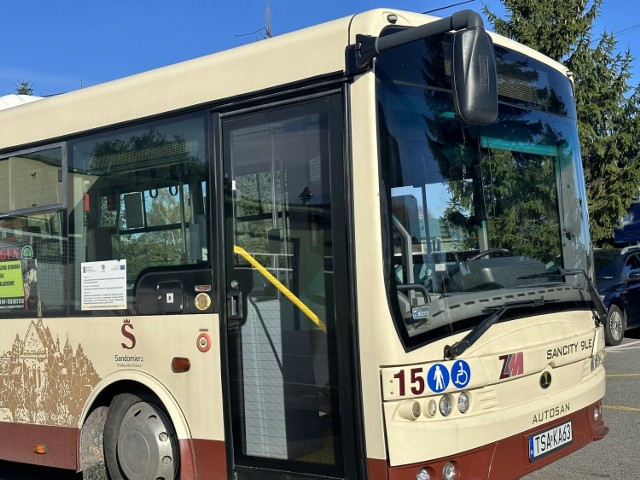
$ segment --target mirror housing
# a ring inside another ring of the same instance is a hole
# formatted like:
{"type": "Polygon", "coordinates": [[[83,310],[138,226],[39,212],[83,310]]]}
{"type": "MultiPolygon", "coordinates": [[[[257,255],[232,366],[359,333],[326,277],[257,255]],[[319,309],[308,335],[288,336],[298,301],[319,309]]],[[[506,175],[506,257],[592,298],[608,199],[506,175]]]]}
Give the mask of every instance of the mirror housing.
{"type": "Polygon", "coordinates": [[[383,37],[377,37],[358,34],[354,45],[348,45],[345,72],[349,75],[358,75],[371,68],[373,59],[383,51],[435,35],[453,31],[452,62],[452,78],[454,102],[457,113],[464,122],[476,125],[488,125],[496,120],[498,112],[497,79],[493,43],[489,35],[484,29],[481,17],[475,11],[463,10],[449,17],[436,20],[420,26],[407,28],[383,37]]]}
{"type": "Polygon", "coordinates": [[[454,103],[456,112],[465,123],[477,125],[487,125],[495,122],[498,112],[497,77],[493,44],[487,32],[482,28],[470,28],[455,32],[453,36],[452,51],[452,84],[454,103]]]}

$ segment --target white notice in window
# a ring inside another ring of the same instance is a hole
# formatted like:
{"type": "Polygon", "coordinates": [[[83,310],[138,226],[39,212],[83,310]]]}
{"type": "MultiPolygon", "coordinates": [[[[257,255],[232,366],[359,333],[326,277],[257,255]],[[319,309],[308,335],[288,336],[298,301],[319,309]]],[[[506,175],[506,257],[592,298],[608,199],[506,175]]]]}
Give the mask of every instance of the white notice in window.
{"type": "Polygon", "coordinates": [[[118,310],[127,308],[126,267],[126,259],[121,260],[114,260],[94,262],[85,262],[81,264],[81,310],[118,310]]]}

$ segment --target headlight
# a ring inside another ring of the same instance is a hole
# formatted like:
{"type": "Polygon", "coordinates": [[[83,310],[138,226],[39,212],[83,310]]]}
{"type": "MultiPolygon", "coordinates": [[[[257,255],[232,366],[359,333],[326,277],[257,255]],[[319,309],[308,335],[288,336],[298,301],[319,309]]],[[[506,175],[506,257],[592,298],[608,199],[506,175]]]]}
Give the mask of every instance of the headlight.
{"type": "Polygon", "coordinates": [[[455,480],[457,477],[457,470],[455,464],[452,462],[448,462],[444,465],[443,470],[443,479],[446,480],[455,480]]]}
{"type": "Polygon", "coordinates": [[[450,394],[446,394],[441,397],[441,398],[439,402],[439,409],[441,414],[446,417],[446,416],[450,415],[453,409],[453,399],[451,395],[450,394]]]}
{"type": "Polygon", "coordinates": [[[428,470],[424,468],[422,468],[417,472],[416,476],[416,480],[431,480],[431,477],[428,470]]]}
{"type": "Polygon", "coordinates": [[[435,400],[434,399],[430,399],[427,405],[427,409],[428,415],[432,417],[436,415],[437,411],[437,405],[435,400]]]}
{"type": "Polygon", "coordinates": [[[470,402],[468,394],[464,392],[462,392],[458,397],[457,403],[459,411],[464,414],[468,410],[469,406],[469,402],[470,402]]]}
{"type": "Polygon", "coordinates": [[[400,404],[398,408],[398,412],[399,416],[407,420],[415,421],[421,414],[421,406],[420,402],[413,400],[415,401],[405,401],[400,404]]]}

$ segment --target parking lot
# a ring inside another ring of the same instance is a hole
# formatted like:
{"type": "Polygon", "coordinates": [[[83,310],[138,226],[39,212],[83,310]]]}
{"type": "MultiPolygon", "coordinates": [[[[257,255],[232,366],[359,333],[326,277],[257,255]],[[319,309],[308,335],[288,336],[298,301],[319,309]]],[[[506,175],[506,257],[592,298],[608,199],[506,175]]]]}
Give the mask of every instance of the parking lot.
{"type": "Polygon", "coordinates": [[[610,430],[608,436],[601,441],[592,443],[581,450],[525,477],[526,480],[551,480],[629,479],[638,478],[638,432],[640,432],[640,329],[628,333],[621,345],[606,348],[607,354],[605,361],[606,375],[606,393],[603,403],[604,419],[610,430]]]}

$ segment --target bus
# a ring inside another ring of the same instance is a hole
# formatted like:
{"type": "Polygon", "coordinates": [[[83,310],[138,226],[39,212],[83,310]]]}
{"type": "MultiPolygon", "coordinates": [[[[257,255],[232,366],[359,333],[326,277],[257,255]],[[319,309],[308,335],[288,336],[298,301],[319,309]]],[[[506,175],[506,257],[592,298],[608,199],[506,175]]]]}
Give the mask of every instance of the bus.
{"type": "Polygon", "coordinates": [[[607,435],[600,402],[605,393],[603,313],[591,283],[593,263],[571,75],[563,66],[524,46],[485,31],[479,14],[465,10],[444,18],[390,9],[377,9],[211,55],[0,111],[0,460],[83,472],[84,478],[137,479],[311,479],[431,480],[520,478],[607,435]]]}

